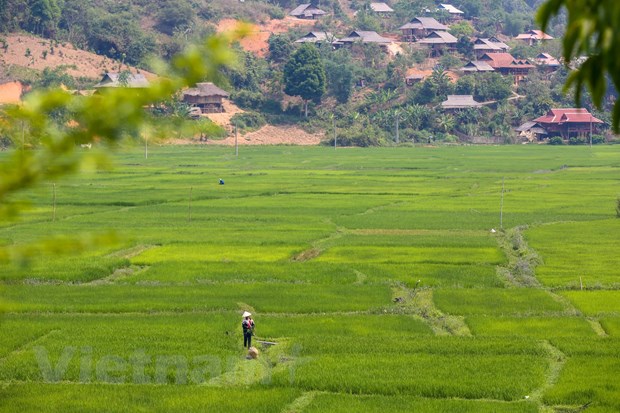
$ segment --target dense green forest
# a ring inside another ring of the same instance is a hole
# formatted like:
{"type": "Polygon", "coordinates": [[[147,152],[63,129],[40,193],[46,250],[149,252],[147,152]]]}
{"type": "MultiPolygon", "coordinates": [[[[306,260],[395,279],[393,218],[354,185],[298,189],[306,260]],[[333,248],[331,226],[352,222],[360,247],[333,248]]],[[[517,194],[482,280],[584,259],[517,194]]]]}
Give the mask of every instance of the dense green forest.
{"type": "MultiPolygon", "coordinates": [[[[0,32],[22,30],[51,39],[70,42],[81,48],[114,58],[125,59],[132,64],[145,64],[144,60],[151,52],[166,57],[178,51],[180,47],[189,40],[201,37],[213,30],[212,24],[225,17],[237,18],[257,22],[270,18],[283,18],[298,2],[286,0],[241,2],[237,0],[156,0],[152,1],[140,0],[126,1],[100,0],[89,2],[78,0],[0,0],[0,32]]],[[[466,19],[475,19],[475,31],[486,37],[501,33],[512,36],[533,27],[534,12],[542,0],[458,0],[453,3],[464,11],[466,19]]],[[[327,30],[348,25],[352,28],[367,30],[388,31],[420,14],[421,10],[435,8],[434,0],[394,1],[395,17],[387,20],[367,13],[369,1],[346,0],[352,9],[359,12],[353,21],[344,13],[338,0],[322,0],[320,6],[331,13],[321,25],[327,30]]],[[[551,35],[560,30],[559,26],[550,30],[551,35]]]]}
{"type": "Polygon", "coordinates": [[[281,7],[267,3],[254,3],[250,6],[236,1],[216,1],[162,0],[148,1],[144,0],[124,1],[100,0],[89,2],[78,0],[0,0],[0,13],[1,31],[5,32],[22,30],[51,39],[70,42],[82,49],[89,50],[136,65],[144,65],[148,56],[153,53],[165,57],[169,57],[180,50],[186,42],[203,37],[213,31],[212,23],[225,16],[246,19],[252,21],[269,17],[278,18],[285,17],[281,7]]]}
{"type": "MultiPolygon", "coordinates": [[[[286,98],[286,92],[304,89],[290,82],[303,81],[286,75],[286,65],[295,59],[299,47],[293,42],[307,33],[308,29],[292,26],[288,32],[270,35],[268,53],[264,58],[238,48],[240,64],[224,72],[226,80],[220,85],[230,92],[234,102],[248,112],[236,118],[237,123],[252,129],[268,123],[298,123],[311,130],[322,130],[341,144],[365,146],[391,143],[467,140],[474,136],[491,138],[498,142],[513,142],[516,138],[514,127],[543,114],[553,107],[573,107],[572,96],[562,91],[569,69],[562,68],[550,74],[541,70],[531,71],[526,81],[515,85],[511,79],[496,73],[482,73],[459,77],[456,81],[450,76],[475,57],[472,38],[498,36],[511,46],[510,53],[517,58],[532,59],[543,51],[559,57],[561,47],[558,39],[531,46],[512,40],[519,33],[536,28],[534,21],[536,10],[543,0],[456,0],[451,3],[464,11],[464,20],[450,22],[447,13],[438,11],[434,0],[392,1],[393,14],[388,18],[374,14],[369,8],[370,1],[350,0],[322,0],[319,5],[328,14],[316,23],[313,30],[344,36],[352,30],[370,30],[397,36],[401,25],[422,13],[450,25],[450,33],[459,39],[456,51],[432,57],[420,47],[403,47],[401,53],[391,56],[374,43],[352,48],[315,47],[319,58],[318,83],[298,100],[286,98]],[[438,107],[451,94],[472,94],[477,101],[496,103],[481,108],[446,113],[438,107]],[[404,80],[408,69],[417,67],[432,68],[432,74],[413,86],[406,86],[404,80]]],[[[149,57],[154,55],[167,60],[188,45],[213,32],[218,21],[223,18],[234,18],[259,23],[282,18],[298,4],[294,1],[182,0],[137,0],[121,2],[106,0],[87,2],[80,0],[0,0],[1,32],[25,31],[48,38],[69,42],[77,46],[149,70],[149,57]]],[[[560,15],[546,31],[557,38],[563,34],[564,18],[560,15]]],[[[608,122],[615,95],[610,95],[603,110],[593,112],[598,117],[608,122]]],[[[592,109],[590,96],[585,94],[582,100],[584,107],[592,109]]],[[[48,71],[45,86],[51,84],[48,71]]],[[[577,138],[571,143],[585,143],[577,138]]]]}

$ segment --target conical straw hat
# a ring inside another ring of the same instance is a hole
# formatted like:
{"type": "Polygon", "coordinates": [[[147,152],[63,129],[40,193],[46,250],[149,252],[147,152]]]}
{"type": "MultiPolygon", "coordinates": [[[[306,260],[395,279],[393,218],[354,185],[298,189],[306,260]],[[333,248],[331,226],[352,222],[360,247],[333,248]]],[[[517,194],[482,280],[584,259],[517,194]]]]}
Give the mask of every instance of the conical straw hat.
{"type": "Polygon", "coordinates": [[[247,311],[245,311],[242,316],[244,318],[252,315],[251,314],[251,313],[247,311]]]}

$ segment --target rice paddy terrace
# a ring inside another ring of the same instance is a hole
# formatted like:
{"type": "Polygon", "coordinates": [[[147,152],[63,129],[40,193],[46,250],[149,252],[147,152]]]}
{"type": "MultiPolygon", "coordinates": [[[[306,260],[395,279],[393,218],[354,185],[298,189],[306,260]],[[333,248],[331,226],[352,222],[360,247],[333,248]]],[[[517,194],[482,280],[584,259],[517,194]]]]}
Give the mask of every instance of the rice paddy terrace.
{"type": "Polygon", "coordinates": [[[615,412],[620,410],[620,223],[615,213],[620,190],[620,146],[580,147],[531,146],[349,149],[286,147],[242,148],[237,158],[229,147],[152,147],[147,160],[139,149],[123,149],[113,155],[114,169],[88,172],[21,194],[31,207],[18,220],[0,225],[0,245],[24,257],[0,268],[0,411],[41,412],[207,411],[212,412],[579,412],[615,412]],[[254,313],[257,339],[276,342],[255,360],[246,360],[240,325],[243,310],[254,313]],[[106,241],[75,254],[70,239],[91,239],[103,234],[106,241]],[[32,256],[23,251],[46,242],[57,247],[57,253],[32,256]]]}

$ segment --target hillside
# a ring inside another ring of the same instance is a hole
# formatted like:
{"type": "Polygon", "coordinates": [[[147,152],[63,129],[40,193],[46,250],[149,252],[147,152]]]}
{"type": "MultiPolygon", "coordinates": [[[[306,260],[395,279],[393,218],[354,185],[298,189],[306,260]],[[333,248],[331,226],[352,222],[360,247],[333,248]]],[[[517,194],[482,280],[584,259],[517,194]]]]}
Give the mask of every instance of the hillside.
{"type": "MultiPolygon", "coordinates": [[[[250,34],[233,47],[238,57],[236,65],[222,69],[218,84],[241,110],[262,121],[250,128],[293,124],[302,129],[324,131],[321,135],[331,137],[335,126],[339,144],[364,146],[438,142],[547,142],[553,134],[560,134],[560,143],[584,144],[588,131],[581,126],[559,133],[538,128],[516,131],[555,108],[569,108],[575,105],[571,97],[561,91],[569,73],[558,60],[561,53],[562,20],[554,21],[545,34],[538,30],[533,18],[541,0],[506,0],[499,2],[484,0],[454,0],[454,13],[430,0],[392,0],[376,11],[369,4],[328,0],[299,13],[297,4],[283,0],[274,2],[225,0],[160,0],[125,3],[107,2],[84,3],[77,0],[48,1],[57,5],[55,18],[41,16],[38,8],[27,8],[16,14],[19,0],[6,0],[0,7],[0,18],[11,16],[10,24],[0,29],[36,33],[43,37],[9,34],[0,40],[1,66],[34,71],[34,88],[38,70],[65,67],[70,76],[97,79],[104,71],[119,71],[126,68],[121,62],[133,65],[133,71],[149,69],[149,57],[155,55],[166,61],[211,33],[229,31],[240,21],[249,22],[250,34]],[[292,80],[285,77],[285,68],[303,44],[315,45],[324,75],[307,97],[286,95],[285,91],[303,90],[286,83],[305,81],[303,71],[292,80]],[[453,108],[454,101],[470,103],[453,108]],[[517,95],[527,97],[519,100],[510,98],[517,95]]],[[[587,93],[580,104],[609,125],[615,93],[608,93],[603,110],[595,110],[587,93]]],[[[594,131],[598,141],[612,138],[604,126],[594,131]]],[[[229,117],[235,112],[225,112],[218,122],[230,131],[229,117]]]]}
{"type": "MultiPolygon", "coordinates": [[[[299,19],[287,16],[283,19],[272,19],[262,23],[257,23],[251,24],[250,32],[248,36],[241,40],[240,44],[245,51],[249,51],[261,57],[266,57],[268,52],[268,39],[273,34],[280,34],[285,33],[292,29],[300,29],[311,30],[316,25],[316,21],[299,19]]],[[[217,23],[217,32],[223,32],[233,30],[240,21],[236,19],[226,18],[217,23]]]]}
{"type": "Polygon", "coordinates": [[[147,71],[137,69],[110,58],[79,49],[68,43],[62,43],[27,34],[8,34],[4,39],[6,46],[0,50],[0,69],[8,70],[14,67],[19,67],[39,71],[49,68],[53,69],[62,66],[66,66],[66,73],[76,78],[81,77],[98,80],[104,72],[116,72],[127,70],[144,73],[148,77],[154,75],[147,71]]]}
{"type": "MultiPolygon", "coordinates": [[[[298,127],[292,126],[280,126],[266,125],[256,131],[239,136],[237,140],[237,145],[299,145],[303,146],[310,145],[317,145],[325,138],[324,134],[311,134],[298,127]]],[[[209,144],[226,145],[235,145],[235,141],[234,134],[223,140],[210,141],[209,144]]]]}

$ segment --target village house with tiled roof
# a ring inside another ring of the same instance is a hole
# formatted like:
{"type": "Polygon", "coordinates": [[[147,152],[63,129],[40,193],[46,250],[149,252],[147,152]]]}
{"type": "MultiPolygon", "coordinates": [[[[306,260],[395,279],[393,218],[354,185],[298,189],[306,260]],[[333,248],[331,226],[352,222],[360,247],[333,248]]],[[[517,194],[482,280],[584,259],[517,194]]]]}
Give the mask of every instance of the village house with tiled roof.
{"type": "Polygon", "coordinates": [[[388,17],[394,13],[394,10],[387,4],[383,2],[374,2],[370,3],[370,8],[372,12],[382,17],[388,17]]]}
{"type": "Polygon", "coordinates": [[[334,45],[339,46],[345,45],[346,46],[350,46],[356,43],[371,43],[378,44],[381,46],[386,46],[392,43],[392,40],[384,37],[380,35],[374,31],[363,31],[357,30],[352,32],[347,36],[338,40],[339,41],[334,42],[334,45]]]}
{"type": "Polygon", "coordinates": [[[328,32],[318,32],[312,31],[295,41],[295,43],[313,43],[319,45],[323,43],[332,43],[338,40],[332,33],[328,32]]]}
{"type": "Polygon", "coordinates": [[[536,67],[526,59],[518,59],[508,53],[486,53],[479,60],[479,61],[485,62],[496,71],[504,75],[512,75],[514,78],[514,83],[517,84],[528,75],[530,70],[536,67]]]}
{"type": "Polygon", "coordinates": [[[450,18],[455,20],[460,19],[461,19],[464,14],[464,12],[454,6],[450,4],[446,4],[442,3],[438,6],[437,11],[441,11],[446,12],[449,14],[450,18]]]}
{"type": "Polygon", "coordinates": [[[309,3],[307,4],[301,4],[293,10],[288,14],[294,17],[302,19],[315,19],[319,18],[327,13],[323,10],[309,3]]]}
{"type": "Polygon", "coordinates": [[[469,61],[461,70],[465,73],[473,73],[488,72],[492,72],[496,70],[487,63],[489,62],[483,61],[469,61]]]}
{"type": "Polygon", "coordinates": [[[409,22],[400,27],[399,29],[402,33],[402,40],[411,42],[416,41],[427,36],[434,31],[447,31],[449,27],[439,22],[435,19],[431,17],[415,17],[409,22]]]}
{"type": "Polygon", "coordinates": [[[558,59],[557,59],[548,53],[543,53],[538,54],[534,59],[534,61],[544,72],[549,73],[553,72],[558,69],[561,65],[558,59]]]}
{"type": "Polygon", "coordinates": [[[477,58],[482,56],[487,53],[503,53],[507,52],[510,48],[509,46],[495,37],[489,38],[478,38],[474,40],[473,44],[475,54],[477,58]]]}
{"type": "Polygon", "coordinates": [[[515,37],[516,40],[524,41],[531,46],[538,43],[542,41],[551,40],[554,38],[540,30],[532,29],[525,33],[520,34],[515,37]]]}
{"type": "Polygon", "coordinates": [[[483,105],[479,102],[475,101],[472,95],[448,95],[447,100],[441,103],[441,107],[446,111],[454,111],[461,110],[469,108],[477,108],[483,105]]]}
{"type": "Polygon", "coordinates": [[[587,135],[591,132],[596,132],[600,126],[604,124],[603,121],[595,117],[585,108],[552,108],[546,114],[533,120],[535,122],[547,132],[548,136],[560,136],[564,139],[568,139],[572,136],[583,136],[587,135]]]}
{"type": "Polygon", "coordinates": [[[441,54],[446,51],[450,51],[455,50],[458,42],[458,39],[447,31],[433,31],[427,36],[423,39],[417,43],[426,45],[430,47],[431,55],[436,56],[441,54]]]}

